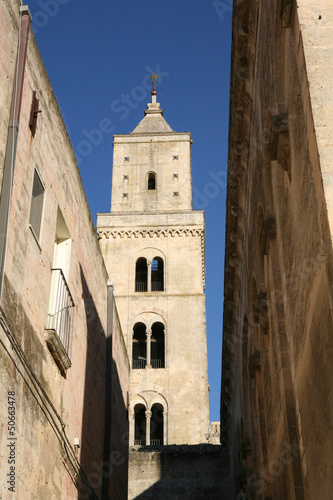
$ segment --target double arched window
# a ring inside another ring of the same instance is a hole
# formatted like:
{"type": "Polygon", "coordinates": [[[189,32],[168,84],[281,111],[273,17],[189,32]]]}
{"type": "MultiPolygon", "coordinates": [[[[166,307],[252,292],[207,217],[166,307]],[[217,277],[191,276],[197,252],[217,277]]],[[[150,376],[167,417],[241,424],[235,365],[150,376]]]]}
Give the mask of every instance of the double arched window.
{"type": "Polygon", "coordinates": [[[146,410],[145,404],[138,403],[134,408],[134,445],[138,445],[142,446],[146,445],[159,446],[164,444],[164,409],[161,403],[157,403],[153,404],[150,410],[146,410]]]}
{"type": "Polygon", "coordinates": [[[132,355],[132,369],[143,369],[147,366],[153,368],[165,368],[165,335],[163,322],[154,322],[150,331],[143,322],[139,322],[134,325],[133,330],[132,355]]]}
{"type": "Polygon", "coordinates": [[[156,256],[150,261],[143,257],[141,257],[136,261],[135,276],[135,292],[149,292],[164,291],[164,260],[160,257],[156,256]]]}

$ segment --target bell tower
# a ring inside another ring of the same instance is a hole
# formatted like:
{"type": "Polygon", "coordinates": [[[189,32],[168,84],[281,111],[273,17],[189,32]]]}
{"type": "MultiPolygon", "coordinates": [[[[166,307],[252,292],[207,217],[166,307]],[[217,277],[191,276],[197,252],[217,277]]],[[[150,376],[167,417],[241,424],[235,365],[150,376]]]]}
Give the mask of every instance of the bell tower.
{"type": "Polygon", "coordinates": [[[204,212],[192,210],[191,134],[174,132],[163,117],[163,112],[156,100],[155,82],[157,77],[154,73],[152,96],[144,117],[130,135],[114,135],[111,213],[97,214],[97,228],[101,247],[109,274],[114,283],[116,303],[131,365],[129,405],[130,431],[130,445],[194,444],[206,442],[209,420],[205,300],[204,289],[205,267],[204,212]]]}

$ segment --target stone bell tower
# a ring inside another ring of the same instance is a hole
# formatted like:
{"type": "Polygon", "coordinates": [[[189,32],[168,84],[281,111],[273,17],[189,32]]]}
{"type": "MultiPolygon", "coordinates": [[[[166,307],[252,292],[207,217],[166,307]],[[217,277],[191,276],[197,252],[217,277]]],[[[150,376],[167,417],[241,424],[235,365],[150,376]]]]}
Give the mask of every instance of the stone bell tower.
{"type": "Polygon", "coordinates": [[[196,444],[206,442],[209,420],[205,300],[204,289],[205,267],[204,212],[192,210],[191,133],[175,133],[163,117],[163,112],[156,101],[155,78],[153,74],[152,100],[142,120],[129,135],[114,135],[114,146],[111,213],[98,214],[97,227],[101,247],[109,274],[114,283],[117,307],[131,365],[129,407],[130,429],[130,445],[196,444]]]}

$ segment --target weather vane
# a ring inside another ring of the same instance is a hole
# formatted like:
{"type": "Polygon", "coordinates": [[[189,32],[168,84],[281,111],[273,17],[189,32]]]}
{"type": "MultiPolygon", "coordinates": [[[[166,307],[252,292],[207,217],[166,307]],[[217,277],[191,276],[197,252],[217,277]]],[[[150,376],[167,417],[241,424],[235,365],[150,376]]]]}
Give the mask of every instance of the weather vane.
{"type": "Polygon", "coordinates": [[[152,79],[152,86],[153,84],[152,94],[156,94],[157,93],[156,90],[156,81],[158,84],[158,80],[160,77],[160,75],[156,75],[155,71],[153,74],[153,75],[148,77],[148,79],[152,79]]]}

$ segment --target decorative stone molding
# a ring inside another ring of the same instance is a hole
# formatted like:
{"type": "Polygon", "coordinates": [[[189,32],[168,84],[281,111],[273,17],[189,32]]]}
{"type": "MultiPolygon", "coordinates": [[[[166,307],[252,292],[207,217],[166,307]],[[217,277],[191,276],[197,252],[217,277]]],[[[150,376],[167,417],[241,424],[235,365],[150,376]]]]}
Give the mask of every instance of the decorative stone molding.
{"type": "Polygon", "coordinates": [[[148,382],[142,386],[138,386],[138,391],[132,398],[130,404],[131,409],[133,410],[136,404],[145,404],[146,410],[151,409],[152,405],[157,403],[161,404],[166,412],[168,412],[170,402],[173,401],[172,395],[170,395],[167,389],[162,387],[148,382]],[[149,386],[149,389],[144,388],[149,386]]]}
{"type": "Polygon", "coordinates": [[[122,230],[100,229],[97,234],[98,234],[98,239],[121,238],[127,237],[128,238],[137,238],[141,236],[143,238],[152,238],[156,236],[159,237],[165,237],[172,236],[170,237],[180,236],[178,237],[187,236],[203,236],[204,232],[204,229],[182,228],[177,229],[158,229],[144,230],[134,229],[122,230]]]}
{"type": "Polygon", "coordinates": [[[102,228],[97,231],[98,240],[104,239],[131,238],[148,238],[161,237],[165,238],[170,237],[187,237],[191,236],[195,237],[197,236],[201,237],[202,263],[202,280],[203,288],[205,288],[205,236],[204,229],[200,228],[201,229],[181,227],[183,228],[146,229],[125,229],[127,230],[116,229],[102,228]]]}

